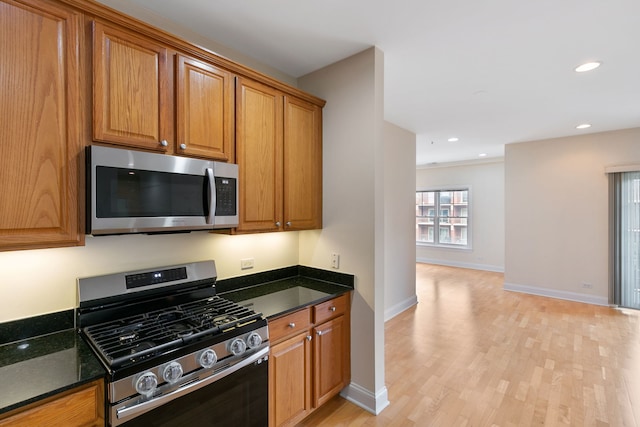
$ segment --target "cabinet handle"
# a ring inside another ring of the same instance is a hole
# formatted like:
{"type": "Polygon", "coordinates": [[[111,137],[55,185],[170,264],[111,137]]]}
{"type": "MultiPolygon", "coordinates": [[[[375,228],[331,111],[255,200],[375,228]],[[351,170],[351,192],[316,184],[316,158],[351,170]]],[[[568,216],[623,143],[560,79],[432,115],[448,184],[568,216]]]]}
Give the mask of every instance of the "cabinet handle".
{"type": "Polygon", "coordinates": [[[328,309],[332,312],[335,312],[336,311],[336,307],[335,306],[332,306],[328,309]]]}
{"type": "Polygon", "coordinates": [[[184,150],[187,148],[187,145],[183,143],[181,145],[180,143],[180,147],[183,151],[184,150]]]}
{"type": "Polygon", "coordinates": [[[294,328],[295,327],[295,323],[291,322],[291,324],[290,322],[288,326],[291,328],[294,328]]]}
{"type": "Polygon", "coordinates": [[[285,225],[288,227],[290,227],[292,225],[290,221],[287,221],[285,225]]]}
{"type": "Polygon", "coordinates": [[[318,336],[321,336],[323,332],[320,330],[319,330],[316,332],[318,336]]]}
{"type": "Polygon", "coordinates": [[[167,140],[161,140],[160,143],[161,146],[166,147],[168,146],[168,144],[167,140]]]}
{"type": "Polygon", "coordinates": [[[306,337],[307,341],[311,341],[312,339],[312,337],[313,336],[309,335],[306,337]]]}
{"type": "Polygon", "coordinates": [[[281,226],[281,222],[277,221],[275,224],[276,227],[280,227],[281,226]]]}

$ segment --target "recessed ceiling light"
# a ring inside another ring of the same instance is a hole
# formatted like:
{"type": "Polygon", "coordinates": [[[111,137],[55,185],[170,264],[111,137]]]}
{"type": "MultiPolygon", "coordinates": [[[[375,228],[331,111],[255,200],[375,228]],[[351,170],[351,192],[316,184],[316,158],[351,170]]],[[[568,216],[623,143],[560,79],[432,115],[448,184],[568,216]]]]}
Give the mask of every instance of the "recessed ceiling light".
{"type": "Polygon", "coordinates": [[[578,129],[586,129],[591,127],[591,124],[585,123],[583,124],[581,124],[575,127],[578,129]]]}
{"type": "Polygon", "coordinates": [[[487,155],[487,153],[481,153],[480,152],[479,157],[486,157],[487,155]]]}
{"type": "Polygon", "coordinates": [[[452,137],[448,139],[448,142],[455,142],[459,141],[459,138],[455,137],[452,137]]]}
{"type": "Polygon", "coordinates": [[[601,62],[590,62],[582,64],[574,69],[577,72],[585,72],[593,70],[597,68],[601,65],[601,62]]]}

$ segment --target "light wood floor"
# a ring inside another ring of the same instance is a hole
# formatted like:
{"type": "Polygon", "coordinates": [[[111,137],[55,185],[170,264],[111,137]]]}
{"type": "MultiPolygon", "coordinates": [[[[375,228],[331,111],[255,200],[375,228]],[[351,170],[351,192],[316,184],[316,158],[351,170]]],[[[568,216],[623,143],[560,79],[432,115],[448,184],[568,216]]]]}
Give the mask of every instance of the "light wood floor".
{"type": "Polygon", "coordinates": [[[300,426],[535,426],[640,426],[640,312],[632,310],[621,310],[503,291],[503,274],[422,264],[417,264],[418,305],[387,321],[385,328],[385,377],[390,405],[376,417],[339,397],[333,399],[300,424],[300,426]]]}

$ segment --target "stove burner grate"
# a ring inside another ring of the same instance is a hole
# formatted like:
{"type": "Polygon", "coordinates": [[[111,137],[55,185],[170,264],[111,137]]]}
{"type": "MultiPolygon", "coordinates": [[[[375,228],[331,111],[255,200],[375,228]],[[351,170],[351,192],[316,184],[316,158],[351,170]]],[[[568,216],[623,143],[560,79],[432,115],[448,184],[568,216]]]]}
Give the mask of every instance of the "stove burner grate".
{"type": "Polygon", "coordinates": [[[224,333],[262,318],[262,314],[220,297],[214,296],[208,298],[145,313],[138,315],[86,327],[84,331],[112,368],[128,365],[171,349],[180,347],[188,341],[224,333]]]}

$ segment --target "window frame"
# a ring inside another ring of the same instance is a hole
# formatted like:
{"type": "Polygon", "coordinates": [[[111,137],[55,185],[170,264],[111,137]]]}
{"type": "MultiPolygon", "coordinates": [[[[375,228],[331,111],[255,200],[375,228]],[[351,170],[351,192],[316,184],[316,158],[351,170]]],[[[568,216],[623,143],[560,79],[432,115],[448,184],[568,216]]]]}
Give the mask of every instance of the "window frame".
{"type": "MultiPolygon", "coordinates": [[[[428,222],[428,226],[433,230],[433,236],[434,242],[418,241],[418,218],[424,218],[427,224],[426,216],[418,216],[418,210],[416,210],[416,245],[421,246],[452,249],[459,251],[468,251],[472,250],[472,194],[471,186],[448,186],[444,187],[422,188],[416,189],[416,193],[434,192],[434,204],[433,208],[434,214],[441,212],[440,201],[440,192],[467,191],[466,208],[467,212],[466,221],[467,219],[466,229],[467,243],[465,245],[454,243],[444,243],[440,242],[440,224],[451,224],[450,220],[457,217],[448,216],[445,222],[440,223],[444,217],[437,215],[431,218],[433,220],[428,222]]],[[[452,209],[446,208],[450,214],[452,209]]],[[[429,234],[428,232],[423,234],[429,234]]]]}

